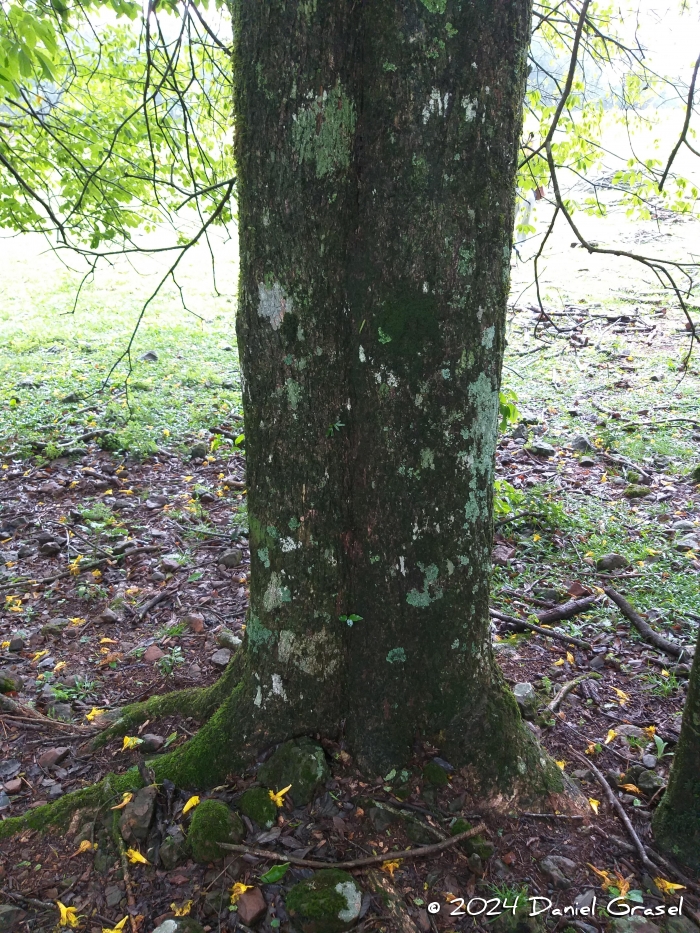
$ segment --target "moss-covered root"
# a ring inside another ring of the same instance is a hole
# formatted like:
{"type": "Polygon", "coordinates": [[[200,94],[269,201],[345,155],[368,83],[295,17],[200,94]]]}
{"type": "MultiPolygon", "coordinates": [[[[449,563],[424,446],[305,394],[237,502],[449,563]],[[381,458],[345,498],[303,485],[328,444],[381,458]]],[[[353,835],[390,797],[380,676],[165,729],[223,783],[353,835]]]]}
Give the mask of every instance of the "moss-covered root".
{"type": "Polygon", "coordinates": [[[199,723],[204,723],[211,717],[234,687],[240,676],[239,666],[235,658],[220,678],[211,687],[176,690],[166,694],[151,697],[147,700],[124,707],[120,712],[119,718],[92,740],[91,747],[97,749],[102,747],[113,738],[130,734],[135,728],[146,721],[173,714],[195,718],[199,723]]]}

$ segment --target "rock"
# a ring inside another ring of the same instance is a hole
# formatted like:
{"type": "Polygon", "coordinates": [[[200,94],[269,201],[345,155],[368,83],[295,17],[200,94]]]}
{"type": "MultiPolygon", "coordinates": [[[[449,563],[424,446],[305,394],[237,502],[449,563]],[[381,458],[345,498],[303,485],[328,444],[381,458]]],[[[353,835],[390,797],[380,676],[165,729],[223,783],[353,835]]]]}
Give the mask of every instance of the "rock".
{"type": "Polygon", "coordinates": [[[232,655],[230,650],[225,648],[220,648],[210,657],[210,662],[215,666],[223,669],[229,664],[232,655]]]}
{"type": "Polygon", "coordinates": [[[688,478],[693,484],[700,483],[700,463],[694,467],[694,469],[688,474],[688,478]]]}
{"type": "Polygon", "coordinates": [[[17,557],[20,559],[24,559],[33,556],[36,552],[35,548],[30,545],[26,544],[18,548],[17,557]]]}
{"type": "Polygon", "coordinates": [[[686,917],[682,916],[667,916],[665,921],[666,933],[698,933],[698,927],[686,917]]]}
{"type": "MultiPolygon", "coordinates": [[[[264,828],[270,829],[276,820],[277,816],[277,809],[270,797],[267,789],[260,787],[250,789],[243,794],[238,802],[238,806],[244,814],[264,828]]],[[[286,784],[280,784],[279,788],[286,786],[286,784]]]]}
{"type": "Polygon", "coordinates": [[[190,449],[189,454],[191,459],[203,459],[207,456],[208,452],[208,446],[204,443],[199,442],[193,445],[190,449]]]}
{"type": "Polygon", "coordinates": [[[596,562],[596,569],[599,571],[609,571],[628,568],[631,564],[623,555],[615,553],[609,553],[600,557],[596,562]]]}
{"type": "Polygon", "coordinates": [[[674,549],[679,552],[696,551],[700,548],[700,539],[694,536],[690,535],[682,538],[674,543],[674,549]]]}
{"type": "Polygon", "coordinates": [[[349,873],[336,869],[323,869],[315,872],[311,877],[292,887],[286,897],[286,908],[295,925],[304,933],[341,933],[354,925],[359,916],[362,903],[362,893],[355,880],[349,873]]]}
{"type": "Polygon", "coordinates": [[[519,706],[524,717],[531,717],[537,712],[538,702],[536,693],[532,684],[528,682],[522,682],[514,685],[513,690],[513,694],[519,706]]]}
{"type": "Polygon", "coordinates": [[[19,652],[23,650],[24,646],[24,640],[20,635],[15,635],[10,639],[10,643],[7,649],[11,652],[19,652]]]}
{"type": "Polygon", "coordinates": [[[651,489],[647,486],[636,484],[629,484],[625,489],[623,493],[624,497],[629,499],[642,498],[651,494],[651,489]]]}
{"type": "Polygon", "coordinates": [[[178,557],[174,555],[168,555],[163,557],[160,563],[162,568],[167,572],[175,572],[182,568],[182,564],[178,557]]]}
{"type": "Polygon", "coordinates": [[[216,640],[218,644],[233,651],[237,650],[242,643],[242,639],[229,630],[224,628],[216,632],[216,640]]]}
{"type": "Polygon", "coordinates": [[[596,462],[594,457],[588,456],[582,456],[579,460],[579,465],[583,467],[589,468],[594,466],[596,462]]]}
{"type": "Polygon", "coordinates": [[[0,693],[4,694],[13,693],[17,693],[21,691],[24,683],[23,679],[12,671],[5,669],[7,670],[0,671],[0,693]]]}
{"type": "Polygon", "coordinates": [[[267,786],[276,790],[291,784],[290,794],[296,806],[308,804],[330,775],[324,752],[321,746],[305,737],[295,740],[284,742],[258,770],[258,779],[267,786]]]}
{"type": "Polygon", "coordinates": [[[41,627],[40,632],[46,637],[58,637],[62,635],[63,631],[68,624],[68,620],[56,619],[41,627]]]}
{"type": "Polygon", "coordinates": [[[642,763],[646,769],[652,770],[656,767],[657,763],[657,759],[654,755],[650,754],[645,754],[642,758],[642,763]]]}
{"type": "Polygon", "coordinates": [[[109,885],[104,889],[105,900],[108,907],[113,908],[117,907],[120,903],[125,894],[121,887],[117,885],[109,885]]]}
{"type": "Polygon", "coordinates": [[[507,566],[510,561],[515,555],[515,548],[504,545],[499,545],[492,550],[492,559],[493,563],[499,566],[507,566]]]}
{"type": "Polygon", "coordinates": [[[119,820],[119,826],[122,837],[127,844],[146,840],[153,819],[157,794],[157,787],[152,785],[138,790],[131,802],[126,805],[119,820]]]}
{"type": "Polygon", "coordinates": [[[517,425],[511,433],[511,437],[515,440],[526,440],[528,436],[528,430],[525,424],[522,423],[517,425]]]}
{"type": "Polygon", "coordinates": [[[660,787],[664,786],[664,780],[654,771],[648,769],[642,771],[639,775],[636,782],[637,786],[646,794],[654,794],[660,787]]]}
{"type": "Polygon", "coordinates": [[[109,608],[105,608],[99,616],[100,621],[105,624],[114,624],[119,622],[120,620],[119,616],[113,610],[109,608]]]}
{"type": "Polygon", "coordinates": [[[26,916],[26,911],[23,910],[16,906],[5,904],[0,906],[0,933],[15,933],[19,925],[26,916]]]}
{"type": "Polygon", "coordinates": [[[672,523],[671,527],[674,532],[687,533],[691,533],[696,531],[697,527],[693,521],[685,520],[680,520],[672,523]]]}
{"type": "Polygon", "coordinates": [[[641,728],[632,724],[626,723],[622,723],[614,726],[614,729],[617,735],[626,736],[631,736],[637,738],[642,738],[646,735],[641,728]]]}
{"type": "Polygon", "coordinates": [[[580,910],[582,908],[590,908],[592,905],[595,898],[595,893],[594,889],[588,889],[588,890],[578,895],[574,900],[574,906],[580,910]]]}
{"type": "Polygon", "coordinates": [[[550,458],[554,456],[556,452],[554,447],[550,444],[541,439],[534,439],[525,449],[534,455],[546,458],[550,458]]]}
{"type": "MultiPolygon", "coordinates": [[[[477,855],[481,861],[487,861],[492,857],[495,851],[495,846],[481,835],[478,835],[467,839],[460,843],[461,848],[468,856],[477,855]]],[[[450,828],[450,835],[455,836],[472,828],[471,824],[462,818],[457,818],[450,828]]]]}
{"type": "Polygon", "coordinates": [[[73,712],[71,704],[69,703],[55,702],[57,703],[50,704],[48,708],[53,714],[57,718],[64,721],[68,721],[72,718],[73,712]]]}
{"type": "Polygon", "coordinates": [[[541,870],[545,873],[555,886],[559,888],[567,888],[571,886],[572,880],[578,868],[577,864],[571,860],[563,856],[551,855],[541,860],[540,865],[541,870]]]}
{"type": "Polygon", "coordinates": [[[141,361],[156,362],[159,358],[157,352],[153,350],[149,350],[137,358],[141,361]]]}
{"type": "Polygon", "coordinates": [[[168,834],[161,845],[159,853],[161,862],[166,871],[171,871],[187,858],[185,839],[183,832],[177,825],[168,830],[168,834]]]}
{"type": "Polygon", "coordinates": [[[68,755],[70,751],[70,747],[55,747],[46,751],[39,757],[37,762],[40,767],[46,770],[54,767],[65,759],[68,755]]]}
{"type": "Polygon", "coordinates": [[[211,798],[201,802],[194,810],[187,838],[188,847],[195,861],[205,863],[222,859],[227,853],[217,844],[221,842],[233,844],[241,843],[245,835],[245,830],[240,816],[221,801],[211,798]]]}
{"type": "Polygon", "coordinates": [[[3,789],[0,793],[0,810],[5,810],[11,806],[11,802],[9,796],[3,789]]]}
{"type": "Polygon", "coordinates": [[[589,453],[595,450],[594,446],[584,434],[577,434],[569,441],[569,447],[574,450],[584,453],[589,453]]]}
{"type": "Polygon", "coordinates": [[[423,776],[426,781],[434,786],[441,787],[447,786],[449,779],[445,769],[435,762],[433,761],[427,763],[423,769],[423,776]]]}
{"type": "Polygon", "coordinates": [[[379,833],[384,833],[387,828],[398,821],[398,815],[382,806],[371,806],[367,812],[367,815],[375,831],[379,833]]]}
{"type": "Polygon", "coordinates": [[[241,549],[237,548],[227,549],[218,559],[218,563],[228,568],[234,568],[240,565],[243,557],[243,553],[241,549]]]}
{"type": "Polygon", "coordinates": [[[158,661],[164,657],[164,652],[156,645],[150,645],[146,650],[143,656],[143,660],[147,662],[153,663],[158,661]]]}
{"type": "Polygon", "coordinates": [[[154,734],[146,734],[142,736],[142,743],[139,749],[143,752],[150,753],[158,752],[162,747],[165,741],[164,737],[154,734]]]}
{"type": "Polygon", "coordinates": [[[154,928],[153,933],[204,933],[204,929],[200,923],[190,916],[179,918],[168,918],[155,929],[154,928]]]}
{"type": "Polygon", "coordinates": [[[205,620],[203,615],[196,613],[191,613],[182,617],[181,622],[187,626],[194,634],[200,634],[204,631],[205,625],[205,620]]]}
{"type": "Polygon", "coordinates": [[[636,916],[622,917],[615,918],[608,927],[609,933],[661,933],[660,927],[646,918],[634,915],[636,916]]]}
{"type": "Polygon", "coordinates": [[[4,783],[4,790],[9,794],[15,794],[20,792],[22,787],[22,782],[20,778],[19,778],[9,780],[4,783]]]}
{"type": "Polygon", "coordinates": [[[52,541],[48,541],[40,546],[39,550],[42,555],[51,557],[56,555],[60,552],[61,548],[58,542],[52,541]]]}
{"type": "Polygon", "coordinates": [[[241,922],[247,926],[250,926],[258,921],[267,910],[267,905],[260,888],[255,887],[250,890],[245,891],[238,901],[238,908],[237,915],[241,922]]]}

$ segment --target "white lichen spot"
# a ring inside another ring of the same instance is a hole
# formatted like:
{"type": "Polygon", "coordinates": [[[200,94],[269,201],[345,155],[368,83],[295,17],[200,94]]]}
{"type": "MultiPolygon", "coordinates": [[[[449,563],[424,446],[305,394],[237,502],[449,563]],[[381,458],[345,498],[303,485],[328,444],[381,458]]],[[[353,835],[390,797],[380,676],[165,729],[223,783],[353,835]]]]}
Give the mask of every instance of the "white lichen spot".
{"type": "Polygon", "coordinates": [[[423,123],[426,125],[432,114],[441,117],[446,116],[450,95],[448,91],[442,96],[438,88],[432,88],[430,96],[422,111],[423,123]]]}
{"type": "Polygon", "coordinates": [[[389,386],[393,387],[397,387],[399,383],[397,378],[393,372],[389,372],[387,376],[387,382],[389,386]]]}
{"type": "Polygon", "coordinates": [[[263,283],[259,283],[258,288],[259,295],[258,314],[262,318],[267,319],[274,330],[278,330],[286,313],[292,311],[293,305],[293,300],[285,294],[280,284],[275,282],[270,288],[263,283]]]}
{"type": "Polygon", "coordinates": [[[493,344],[495,333],[495,326],[491,326],[486,328],[482,335],[482,339],[481,342],[483,347],[489,349],[493,346],[493,344]]]}
{"type": "Polygon", "coordinates": [[[429,286],[428,282],[424,282],[422,288],[424,294],[428,294],[429,290],[429,286]]]}
{"type": "Polygon", "coordinates": [[[375,372],[375,379],[377,383],[381,384],[382,380],[382,373],[380,372],[375,372]]]}
{"type": "Polygon", "coordinates": [[[281,576],[274,571],[271,575],[270,581],[263,597],[263,603],[264,607],[267,611],[271,611],[281,606],[285,603],[291,602],[291,595],[289,589],[281,584],[281,576]]]}
{"type": "Polygon", "coordinates": [[[406,571],[405,570],[405,557],[400,555],[399,560],[399,567],[401,574],[405,576],[406,571]]]}
{"type": "Polygon", "coordinates": [[[451,645],[451,649],[453,650],[457,650],[459,648],[460,644],[460,643],[459,639],[455,639],[451,645]]]}
{"type": "Polygon", "coordinates": [[[464,110],[466,122],[471,122],[475,119],[477,107],[477,99],[475,98],[471,99],[466,96],[461,99],[461,105],[464,110]]]}
{"type": "Polygon", "coordinates": [[[280,663],[292,665],[308,675],[318,678],[323,678],[334,673],[340,664],[340,658],[337,646],[327,629],[323,628],[313,634],[300,637],[290,630],[283,630],[280,634],[278,644],[278,659],[280,663]]]}
{"type": "Polygon", "coordinates": [[[527,767],[526,762],[521,758],[517,758],[517,769],[520,774],[525,774],[527,771],[527,767]]]}
{"type": "Polygon", "coordinates": [[[259,685],[254,700],[254,704],[258,707],[262,707],[262,689],[259,685]]]}
{"type": "Polygon", "coordinates": [[[278,674],[272,674],[272,694],[286,701],[287,697],[283,684],[282,677],[278,674]]]}
{"type": "Polygon", "coordinates": [[[359,356],[360,362],[365,363],[366,361],[366,356],[365,351],[362,345],[360,345],[359,348],[359,356]]]}
{"type": "Polygon", "coordinates": [[[452,561],[448,559],[446,563],[448,574],[448,576],[450,576],[454,573],[455,567],[452,561]]]}
{"type": "Polygon", "coordinates": [[[362,900],[362,895],[356,884],[351,880],[346,882],[340,882],[335,886],[335,890],[345,898],[346,907],[338,912],[338,919],[347,924],[353,923],[359,917],[362,900]]]}
{"type": "Polygon", "coordinates": [[[284,553],[288,553],[302,547],[301,543],[296,541],[290,537],[286,537],[279,540],[279,544],[280,548],[284,553]]]}

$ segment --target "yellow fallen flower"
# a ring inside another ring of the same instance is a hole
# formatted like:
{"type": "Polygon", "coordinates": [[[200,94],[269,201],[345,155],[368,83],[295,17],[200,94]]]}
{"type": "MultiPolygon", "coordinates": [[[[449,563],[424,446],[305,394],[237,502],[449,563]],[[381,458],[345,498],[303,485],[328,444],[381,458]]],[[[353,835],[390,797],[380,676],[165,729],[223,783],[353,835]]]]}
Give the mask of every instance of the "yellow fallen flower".
{"type": "Polygon", "coordinates": [[[598,815],[600,801],[590,798],[588,800],[591,807],[595,814],[598,815]]]}
{"type": "Polygon", "coordinates": [[[118,804],[110,808],[112,810],[120,810],[124,808],[133,798],[133,793],[128,792],[124,792],[122,796],[122,801],[118,804]]]}
{"type": "Polygon", "coordinates": [[[124,736],[123,741],[122,751],[123,751],[132,749],[143,743],[143,739],[138,737],[134,737],[124,736]]]}
{"type": "Polygon", "coordinates": [[[254,887],[240,882],[236,882],[231,889],[230,902],[231,905],[235,905],[243,894],[248,890],[254,887]]]}
{"type": "Polygon", "coordinates": [[[383,872],[388,873],[391,877],[393,879],[395,871],[399,868],[400,864],[399,860],[387,860],[382,863],[380,867],[383,872]]]}
{"type": "Polygon", "coordinates": [[[59,925],[62,926],[74,928],[79,925],[79,920],[76,908],[71,906],[69,907],[65,906],[62,902],[56,900],[56,904],[60,912],[59,925]]]}
{"type": "Polygon", "coordinates": [[[84,716],[89,722],[93,722],[97,717],[104,715],[105,711],[94,707],[84,716]]]}
{"type": "Polygon", "coordinates": [[[118,922],[115,927],[107,929],[108,928],[102,928],[102,933],[122,933],[128,920],[128,915],[118,922]]]}
{"type": "Polygon", "coordinates": [[[665,894],[673,894],[675,891],[685,889],[686,886],[670,882],[660,877],[654,878],[654,882],[659,889],[665,894]]]}
{"type": "Polygon", "coordinates": [[[193,900],[188,900],[179,906],[174,902],[170,904],[171,909],[176,917],[180,917],[189,915],[193,904],[193,900]]]}
{"type": "Polygon", "coordinates": [[[200,802],[200,797],[195,795],[189,798],[185,804],[183,808],[183,815],[187,813],[190,810],[196,807],[200,802]]]}
{"type": "Polygon", "coordinates": [[[276,793],[271,790],[269,791],[269,795],[270,799],[274,802],[277,807],[282,807],[284,803],[284,795],[291,789],[292,785],[291,784],[276,793]]]}
{"type": "Polygon", "coordinates": [[[126,854],[128,859],[130,863],[135,864],[143,864],[147,865],[150,864],[146,858],[137,850],[131,848],[126,850],[126,854]]]}

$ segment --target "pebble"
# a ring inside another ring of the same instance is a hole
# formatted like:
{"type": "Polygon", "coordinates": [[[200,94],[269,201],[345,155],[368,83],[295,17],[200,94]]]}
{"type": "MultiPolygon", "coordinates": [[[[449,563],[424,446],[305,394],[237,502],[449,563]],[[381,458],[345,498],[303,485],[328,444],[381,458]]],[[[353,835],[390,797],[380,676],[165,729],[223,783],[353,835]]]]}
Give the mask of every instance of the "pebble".
{"type": "Polygon", "coordinates": [[[144,752],[148,752],[153,753],[159,751],[163,746],[165,741],[164,737],[156,734],[146,734],[142,736],[142,742],[140,749],[144,752]]]}
{"type": "Polygon", "coordinates": [[[143,656],[143,660],[147,662],[153,663],[158,661],[164,657],[164,652],[156,645],[151,645],[146,650],[143,656]]]}
{"type": "Polygon", "coordinates": [[[579,460],[580,466],[584,467],[589,468],[594,466],[596,462],[594,457],[588,456],[582,456],[579,460]]]}
{"type": "Polygon", "coordinates": [[[70,747],[56,747],[47,750],[39,757],[37,762],[39,766],[44,769],[49,769],[54,767],[65,759],[68,755],[70,751],[70,747]]]}
{"type": "Polygon", "coordinates": [[[236,548],[232,548],[225,551],[218,559],[218,563],[228,568],[233,568],[240,565],[243,555],[242,549],[236,548]]]}
{"type": "Polygon", "coordinates": [[[532,455],[548,458],[550,458],[554,456],[556,452],[554,447],[550,444],[542,440],[537,439],[532,441],[533,442],[524,449],[528,450],[532,455]]]}
{"type": "Polygon", "coordinates": [[[657,758],[653,755],[649,754],[645,754],[641,759],[642,763],[646,769],[652,770],[656,767],[657,763],[657,758]]]}
{"type": "Polygon", "coordinates": [[[18,635],[14,635],[10,640],[9,651],[14,652],[20,652],[24,647],[24,641],[22,637],[18,635]]]}
{"type": "Polygon", "coordinates": [[[573,450],[588,453],[594,451],[594,446],[586,435],[582,434],[577,434],[569,441],[569,445],[573,450]]]}
{"type": "Polygon", "coordinates": [[[181,622],[187,625],[190,630],[196,634],[204,632],[205,622],[204,616],[198,613],[191,613],[181,618],[181,622]]]}
{"type": "Polygon", "coordinates": [[[244,924],[251,927],[267,911],[267,905],[260,889],[255,887],[243,893],[237,904],[238,908],[237,917],[244,924]]]}
{"type": "Polygon", "coordinates": [[[99,616],[100,621],[106,624],[112,624],[116,623],[120,621],[119,617],[111,608],[106,608],[99,616]]]}
{"type": "Polygon", "coordinates": [[[6,781],[4,785],[4,790],[9,794],[14,794],[19,793],[22,787],[22,782],[20,778],[17,778],[6,781]]]}
{"type": "Polygon", "coordinates": [[[231,660],[231,651],[226,648],[221,648],[214,653],[211,657],[210,660],[212,664],[220,668],[225,668],[231,660]]]}

